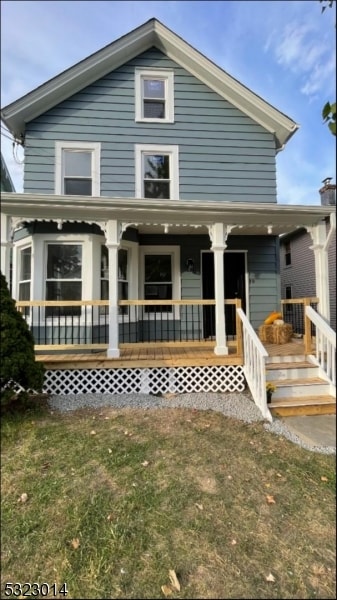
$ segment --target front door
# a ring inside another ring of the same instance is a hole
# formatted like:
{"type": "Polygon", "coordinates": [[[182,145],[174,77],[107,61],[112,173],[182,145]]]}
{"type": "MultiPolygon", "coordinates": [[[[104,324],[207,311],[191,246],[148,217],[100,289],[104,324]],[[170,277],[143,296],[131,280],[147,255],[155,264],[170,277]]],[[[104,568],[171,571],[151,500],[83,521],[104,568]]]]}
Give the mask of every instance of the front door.
{"type": "MultiPolygon", "coordinates": [[[[240,298],[242,303],[242,309],[246,311],[245,274],[245,252],[230,252],[228,251],[224,253],[224,298],[229,299],[240,298]]],[[[212,252],[202,252],[202,287],[203,299],[214,299],[214,256],[212,252]]],[[[204,338],[215,338],[215,306],[205,306],[203,310],[204,338]]],[[[231,305],[225,306],[226,331],[226,335],[230,337],[235,335],[235,308],[231,305]]]]}

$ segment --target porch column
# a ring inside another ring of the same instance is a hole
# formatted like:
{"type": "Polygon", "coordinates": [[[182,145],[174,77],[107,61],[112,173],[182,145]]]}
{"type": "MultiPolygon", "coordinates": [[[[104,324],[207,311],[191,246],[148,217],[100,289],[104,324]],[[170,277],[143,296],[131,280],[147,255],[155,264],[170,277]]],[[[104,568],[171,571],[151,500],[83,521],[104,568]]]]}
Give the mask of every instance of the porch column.
{"type": "Polygon", "coordinates": [[[315,267],[316,295],[319,299],[318,310],[319,314],[329,322],[330,318],[329,291],[329,280],[328,257],[327,250],[325,246],[327,237],[326,230],[326,222],[322,222],[317,225],[309,229],[313,241],[313,245],[309,247],[314,251],[315,267]]]}
{"type": "Polygon", "coordinates": [[[119,329],[118,306],[118,252],[120,241],[120,229],[118,221],[114,220],[110,220],[106,222],[105,234],[106,236],[106,245],[108,249],[109,269],[109,344],[107,352],[107,358],[117,358],[120,356],[119,343],[119,329]]]}
{"type": "Polygon", "coordinates": [[[9,289],[10,287],[10,254],[12,245],[11,236],[11,218],[6,215],[1,213],[1,272],[5,276],[7,283],[9,289]]]}
{"type": "Polygon", "coordinates": [[[215,316],[216,338],[216,345],[214,351],[216,355],[228,355],[228,350],[226,337],[225,322],[224,297],[224,252],[226,245],[227,232],[225,232],[225,227],[223,223],[215,223],[210,231],[210,234],[212,242],[212,248],[214,256],[215,303],[215,316]]]}

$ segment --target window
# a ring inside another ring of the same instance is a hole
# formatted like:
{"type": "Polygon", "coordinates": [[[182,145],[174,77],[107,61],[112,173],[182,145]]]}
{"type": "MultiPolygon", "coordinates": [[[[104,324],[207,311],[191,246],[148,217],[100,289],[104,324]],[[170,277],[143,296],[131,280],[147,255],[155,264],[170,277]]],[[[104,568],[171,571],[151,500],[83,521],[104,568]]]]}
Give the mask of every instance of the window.
{"type": "MultiPolygon", "coordinates": [[[[287,285],[286,287],[285,285],[285,299],[288,300],[292,299],[292,287],[291,285],[287,285]]],[[[295,305],[286,303],[285,306],[287,316],[289,319],[293,312],[294,306],[295,305]]]]}
{"type": "Polygon", "coordinates": [[[285,246],[285,265],[287,266],[291,265],[291,250],[290,243],[286,243],[285,246]]]}
{"type": "Polygon", "coordinates": [[[178,146],[164,146],[158,145],[154,146],[146,145],[135,145],[136,175],[136,197],[143,198],[179,199],[179,180],[178,171],[179,167],[178,146]]]}
{"type": "MultiPolygon", "coordinates": [[[[119,249],[118,254],[118,300],[128,300],[128,250],[124,249],[119,249]]],[[[108,247],[101,245],[101,300],[109,300],[109,276],[108,247]]],[[[119,306],[119,314],[128,314],[128,306],[119,306]]],[[[105,307],[102,307],[102,311],[105,311],[105,307]]]]}
{"type": "Polygon", "coordinates": [[[135,74],[135,97],[136,121],[155,122],[174,122],[174,75],[173,71],[165,70],[150,70],[136,69],[135,74]]]}
{"type": "Polygon", "coordinates": [[[96,144],[75,142],[56,142],[56,169],[55,194],[91,196],[100,196],[100,144],[96,144]]]}
{"type": "MultiPolygon", "coordinates": [[[[31,258],[32,252],[31,247],[27,247],[20,251],[19,284],[19,300],[24,301],[30,301],[31,285],[31,258]]],[[[30,313],[30,307],[23,307],[23,311],[22,314],[26,317],[28,317],[30,313]]]]}
{"type": "Polygon", "coordinates": [[[285,291],[286,299],[292,299],[292,287],[289,285],[285,287],[285,291]]]}
{"type": "MultiPolygon", "coordinates": [[[[143,298],[146,300],[166,300],[179,299],[180,295],[180,277],[179,279],[180,269],[179,246],[144,246],[140,248],[142,259],[143,298]]],[[[174,311],[176,319],[179,314],[179,308],[168,305],[164,305],[157,304],[145,306],[145,313],[166,313],[172,317],[174,311]]]]}
{"type": "MultiPolygon", "coordinates": [[[[77,301],[82,299],[82,246],[73,244],[47,244],[47,266],[46,289],[46,300],[58,300],[56,301],[75,300],[77,301]]],[[[62,316],[81,315],[81,307],[61,306],[58,310],[57,314],[62,316]]],[[[46,307],[46,316],[52,316],[55,311],[55,307],[46,307]]]]}

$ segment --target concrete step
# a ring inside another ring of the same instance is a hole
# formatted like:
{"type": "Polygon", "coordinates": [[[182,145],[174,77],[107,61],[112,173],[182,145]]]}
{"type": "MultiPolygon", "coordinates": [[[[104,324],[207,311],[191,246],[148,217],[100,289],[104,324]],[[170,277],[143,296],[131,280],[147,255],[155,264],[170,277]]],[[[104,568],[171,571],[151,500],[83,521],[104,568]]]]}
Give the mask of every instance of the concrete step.
{"type": "Polygon", "coordinates": [[[336,414],[336,398],[328,394],[324,395],[320,395],[296,397],[292,397],[274,398],[274,395],[271,403],[268,404],[268,407],[273,416],[286,416],[307,415],[330,414],[336,414]]]}

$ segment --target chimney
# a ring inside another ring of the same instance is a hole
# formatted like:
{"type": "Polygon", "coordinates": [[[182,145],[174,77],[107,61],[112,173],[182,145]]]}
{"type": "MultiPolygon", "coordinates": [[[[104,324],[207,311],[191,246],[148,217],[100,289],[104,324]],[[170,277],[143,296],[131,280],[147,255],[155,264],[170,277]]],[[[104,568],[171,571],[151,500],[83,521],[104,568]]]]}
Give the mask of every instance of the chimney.
{"type": "Polygon", "coordinates": [[[319,191],[321,199],[321,205],[326,206],[335,206],[336,204],[336,185],[334,185],[330,183],[332,179],[331,177],[327,177],[322,181],[323,185],[323,186],[319,191]]]}

